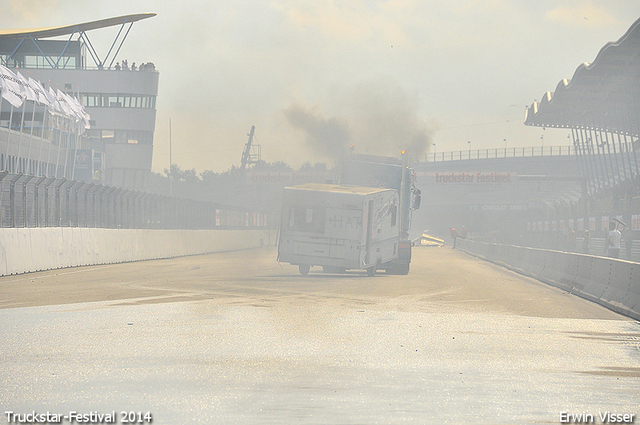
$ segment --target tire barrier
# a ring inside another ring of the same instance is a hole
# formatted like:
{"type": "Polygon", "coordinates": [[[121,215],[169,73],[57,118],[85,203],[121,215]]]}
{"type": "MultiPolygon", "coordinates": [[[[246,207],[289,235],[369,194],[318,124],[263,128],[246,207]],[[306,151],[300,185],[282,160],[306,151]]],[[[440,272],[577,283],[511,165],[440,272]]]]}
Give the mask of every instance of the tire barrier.
{"type": "Polygon", "coordinates": [[[640,263],[603,257],[525,247],[479,242],[468,240],[458,240],[458,249],[491,262],[502,265],[512,270],[537,279],[604,306],[623,315],[640,320],[640,263]]]}
{"type": "Polygon", "coordinates": [[[57,228],[0,228],[0,276],[69,267],[127,262],[238,250],[270,245],[275,242],[275,232],[264,229],[236,230],[182,230],[77,228],[61,227],[57,228]]]}

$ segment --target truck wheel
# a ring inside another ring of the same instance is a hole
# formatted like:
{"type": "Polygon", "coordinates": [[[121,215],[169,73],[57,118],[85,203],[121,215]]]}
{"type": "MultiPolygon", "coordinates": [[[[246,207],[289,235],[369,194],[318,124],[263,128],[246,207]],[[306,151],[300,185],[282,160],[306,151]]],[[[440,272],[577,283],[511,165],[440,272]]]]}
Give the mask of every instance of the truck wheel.
{"type": "Polygon", "coordinates": [[[376,266],[373,266],[366,269],[367,273],[367,276],[372,277],[376,274],[377,268],[376,266]]]}
{"type": "Polygon", "coordinates": [[[308,274],[310,270],[310,265],[306,264],[303,264],[299,265],[299,270],[300,274],[304,276],[308,275],[308,274]]]}
{"type": "Polygon", "coordinates": [[[409,273],[410,265],[408,264],[394,264],[394,265],[386,269],[387,274],[394,275],[406,275],[409,273]]]}

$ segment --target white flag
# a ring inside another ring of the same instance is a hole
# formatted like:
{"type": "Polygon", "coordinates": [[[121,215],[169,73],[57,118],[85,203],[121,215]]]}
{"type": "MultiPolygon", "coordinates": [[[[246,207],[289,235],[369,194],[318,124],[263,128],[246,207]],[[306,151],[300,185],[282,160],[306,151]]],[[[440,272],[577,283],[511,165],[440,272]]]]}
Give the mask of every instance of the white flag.
{"type": "Polygon", "coordinates": [[[50,105],[50,102],[41,84],[36,80],[30,77],[29,76],[28,82],[33,91],[35,92],[38,99],[37,101],[41,104],[46,105],[50,105]]]}
{"type": "Polygon", "coordinates": [[[63,92],[59,90],[57,92],[59,98],[65,102],[67,107],[71,109],[73,116],[77,122],[81,122],[82,133],[86,129],[90,128],[89,122],[90,118],[89,114],[85,111],[84,107],[78,99],[63,92]]]}
{"type": "Polygon", "coordinates": [[[59,98],[64,101],[69,108],[74,112],[76,116],[80,117],[80,112],[82,109],[82,105],[78,102],[74,98],[63,92],[58,89],[57,92],[59,98]]]}
{"type": "Polygon", "coordinates": [[[59,114],[64,114],[66,113],[63,107],[62,106],[60,101],[57,96],[55,91],[50,87],[49,87],[48,91],[52,99],[52,109],[59,114]]]}
{"type": "Polygon", "coordinates": [[[2,97],[11,103],[15,108],[19,108],[23,104],[25,96],[22,90],[22,86],[18,83],[18,79],[12,71],[0,64],[0,79],[2,79],[2,97]]]}
{"type": "Polygon", "coordinates": [[[56,98],[55,93],[54,94],[50,87],[49,90],[43,88],[43,93],[44,95],[47,99],[47,103],[50,107],[55,109],[56,98]]]}
{"type": "Polygon", "coordinates": [[[35,102],[39,101],[36,93],[33,89],[29,83],[27,79],[18,72],[16,72],[16,75],[18,79],[19,83],[22,87],[23,93],[24,93],[27,100],[30,100],[35,102]]]}
{"type": "Polygon", "coordinates": [[[74,112],[72,107],[67,100],[67,95],[59,90],[58,88],[57,90],[57,99],[63,110],[65,114],[69,116],[70,117],[75,117],[76,115],[74,112]]]}

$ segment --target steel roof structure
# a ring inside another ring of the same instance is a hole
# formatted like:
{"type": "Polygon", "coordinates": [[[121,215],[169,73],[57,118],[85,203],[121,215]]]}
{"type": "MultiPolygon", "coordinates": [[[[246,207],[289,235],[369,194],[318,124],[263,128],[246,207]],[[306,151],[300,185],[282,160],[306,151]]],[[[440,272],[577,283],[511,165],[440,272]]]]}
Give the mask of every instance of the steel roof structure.
{"type": "Polygon", "coordinates": [[[618,41],[608,43],[603,46],[592,63],[583,63],[576,70],[571,80],[564,79],[559,82],[555,91],[545,93],[541,101],[535,102],[527,108],[524,125],[554,128],[565,128],[598,130],[638,137],[640,133],[640,61],[640,19],[638,19],[618,41]]]}
{"type": "Polygon", "coordinates": [[[134,22],[149,18],[156,16],[156,13],[144,13],[142,14],[135,14],[70,25],[45,28],[25,29],[0,30],[0,41],[5,40],[16,40],[18,43],[13,53],[7,60],[11,58],[19,49],[22,44],[27,41],[32,41],[40,51],[52,68],[57,68],[59,61],[48,57],[43,50],[38,47],[38,40],[64,36],[68,36],[67,46],[73,39],[73,37],[77,35],[87,48],[97,67],[102,68],[110,61],[108,68],[112,65],[134,22]],[[95,50],[86,33],[88,31],[120,25],[120,29],[117,34],[110,48],[105,57],[101,59],[99,54],[95,50]]]}
{"type": "MultiPolygon", "coordinates": [[[[603,46],[592,63],[583,63],[576,70],[571,80],[562,79],[554,92],[546,92],[540,102],[535,102],[527,108],[524,124],[530,126],[571,129],[574,146],[578,155],[580,174],[587,178],[587,190],[591,196],[601,197],[608,192],[616,199],[624,199],[627,205],[632,205],[639,192],[640,184],[640,77],[640,19],[638,19],[618,41],[608,43],[603,46]]],[[[613,209],[618,208],[614,202],[613,209]]]]}

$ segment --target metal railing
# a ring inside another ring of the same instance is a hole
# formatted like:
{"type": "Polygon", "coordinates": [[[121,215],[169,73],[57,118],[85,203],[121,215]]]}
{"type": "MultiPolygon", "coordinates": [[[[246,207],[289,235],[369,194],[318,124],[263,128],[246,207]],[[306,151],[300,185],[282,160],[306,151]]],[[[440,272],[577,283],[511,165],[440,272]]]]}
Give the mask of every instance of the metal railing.
{"type": "Polygon", "coordinates": [[[501,158],[527,157],[542,156],[576,155],[576,149],[572,146],[569,145],[565,146],[549,146],[527,147],[499,148],[454,151],[432,152],[425,155],[425,162],[435,162],[482,159],[501,158]]]}
{"type": "Polygon", "coordinates": [[[67,227],[185,229],[244,228],[251,227],[264,228],[268,226],[268,215],[264,212],[247,210],[208,202],[177,198],[71,180],[20,174],[13,174],[3,170],[0,174],[0,227],[24,228],[29,227],[67,227]]]}

